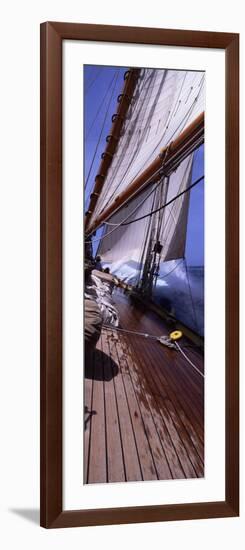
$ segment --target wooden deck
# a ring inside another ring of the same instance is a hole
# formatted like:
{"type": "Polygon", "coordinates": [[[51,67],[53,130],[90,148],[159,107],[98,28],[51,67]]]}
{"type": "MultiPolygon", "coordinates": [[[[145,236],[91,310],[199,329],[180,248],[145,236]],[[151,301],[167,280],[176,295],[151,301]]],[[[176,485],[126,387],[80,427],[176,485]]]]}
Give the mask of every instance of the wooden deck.
{"type": "MultiPolygon", "coordinates": [[[[100,483],[145,480],[192,478],[204,476],[204,380],[186,361],[179,352],[166,348],[158,342],[138,336],[103,329],[101,337],[91,358],[86,360],[85,379],[84,483],[100,483]]],[[[114,300],[120,313],[120,327],[131,330],[145,332],[156,335],[169,334],[165,323],[153,313],[144,311],[143,306],[132,304],[127,296],[117,289],[114,294],[114,300]]],[[[182,346],[188,356],[198,368],[203,371],[203,358],[200,352],[190,346],[190,342],[184,340],[182,346]]]]}

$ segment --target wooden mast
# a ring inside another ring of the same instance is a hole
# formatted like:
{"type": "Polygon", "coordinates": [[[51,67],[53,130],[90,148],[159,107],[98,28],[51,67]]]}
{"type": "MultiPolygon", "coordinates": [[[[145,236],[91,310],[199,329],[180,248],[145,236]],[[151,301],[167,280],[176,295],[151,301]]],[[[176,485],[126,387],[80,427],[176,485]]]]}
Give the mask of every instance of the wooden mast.
{"type": "Polygon", "coordinates": [[[130,104],[133,96],[138,77],[140,73],[140,69],[129,69],[125,74],[125,83],[122,92],[118,97],[118,107],[117,112],[112,117],[112,125],[110,133],[107,137],[107,146],[101,157],[101,161],[98,173],[95,179],[95,183],[93,191],[90,196],[90,201],[88,209],[85,216],[85,233],[87,233],[87,229],[92,215],[96,206],[98,199],[103,188],[104,183],[115,152],[117,147],[118,140],[120,139],[121,130],[130,104]]]}
{"type": "Polygon", "coordinates": [[[162,149],[160,153],[154,160],[122,193],[118,195],[110,205],[96,218],[92,224],[86,223],[85,230],[87,236],[91,234],[121,207],[150,183],[156,182],[161,178],[163,174],[167,175],[171,173],[180,163],[186,157],[200,144],[204,141],[204,113],[201,113],[170,145],[162,149]]]}

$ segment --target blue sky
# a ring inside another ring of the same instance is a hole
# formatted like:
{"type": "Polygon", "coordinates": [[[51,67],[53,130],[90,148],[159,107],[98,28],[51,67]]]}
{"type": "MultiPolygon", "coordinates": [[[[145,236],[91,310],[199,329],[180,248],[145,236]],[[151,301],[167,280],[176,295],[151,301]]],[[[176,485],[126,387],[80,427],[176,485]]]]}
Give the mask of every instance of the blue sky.
{"type": "Polygon", "coordinates": [[[126,68],[91,66],[85,66],[84,73],[84,116],[85,126],[84,130],[85,134],[85,208],[94,184],[94,179],[97,173],[100,162],[100,157],[106,146],[106,136],[110,133],[111,125],[111,117],[117,108],[117,98],[122,89],[124,82],[124,75],[126,68]],[[104,127],[91,171],[90,170],[94,154],[105,118],[105,123],[104,127]],[[107,108],[110,100],[110,104],[108,114],[107,113],[107,108]]]}
{"type": "MultiPolygon", "coordinates": [[[[190,197],[189,211],[187,231],[186,250],[185,252],[188,265],[197,265],[199,266],[204,265],[204,184],[204,180],[203,180],[191,190],[190,197]]],[[[194,159],[192,177],[192,183],[204,174],[204,146],[202,146],[194,153],[194,159]]]]}
{"type": "MultiPolygon", "coordinates": [[[[105,148],[106,143],[105,139],[110,131],[111,125],[111,116],[116,111],[117,105],[117,98],[122,89],[124,81],[124,74],[127,68],[118,67],[96,66],[88,66],[84,67],[84,117],[85,125],[84,129],[85,137],[84,143],[85,163],[85,208],[87,208],[90,194],[93,188],[95,175],[97,174],[101,155],[105,148]],[[104,127],[101,133],[102,126],[104,127]]],[[[187,232],[186,253],[186,257],[188,265],[204,265],[204,180],[196,186],[191,191],[187,232]]],[[[192,179],[194,181],[204,174],[204,146],[195,151],[192,179]]]]}

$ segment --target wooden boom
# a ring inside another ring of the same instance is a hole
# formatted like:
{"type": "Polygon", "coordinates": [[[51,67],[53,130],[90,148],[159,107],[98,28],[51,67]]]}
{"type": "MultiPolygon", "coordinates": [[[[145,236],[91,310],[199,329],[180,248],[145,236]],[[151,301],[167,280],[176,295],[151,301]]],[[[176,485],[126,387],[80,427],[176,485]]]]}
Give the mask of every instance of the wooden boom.
{"type": "Polygon", "coordinates": [[[130,200],[149,184],[158,181],[162,176],[162,174],[170,174],[180,163],[186,157],[199,145],[204,141],[204,113],[201,113],[170,145],[162,149],[160,153],[146,169],[123,191],[116,197],[108,207],[104,209],[102,213],[94,220],[92,224],[85,223],[85,232],[87,236],[91,234],[121,207],[130,200]]]}

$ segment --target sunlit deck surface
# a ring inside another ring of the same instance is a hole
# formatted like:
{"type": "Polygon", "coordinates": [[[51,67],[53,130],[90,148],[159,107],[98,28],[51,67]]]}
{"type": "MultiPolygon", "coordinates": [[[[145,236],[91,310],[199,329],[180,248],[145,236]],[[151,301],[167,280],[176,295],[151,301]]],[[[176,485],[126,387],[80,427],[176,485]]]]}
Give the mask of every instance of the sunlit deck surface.
{"type": "MultiPolygon", "coordinates": [[[[85,384],[85,426],[84,483],[99,483],[144,480],[195,478],[204,476],[204,380],[186,361],[179,352],[165,347],[158,342],[138,336],[119,333],[113,330],[104,329],[91,359],[86,361],[85,384]]],[[[154,313],[144,310],[143,306],[132,304],[129,298],[121,290],[115,290],[113,296],[120,315],[120,327],[131,330],[157,335],[168,334],[169,330],[164,321],[154,313]]],[[[185,340],[182,344],[183,349],[196,366],[203,372],[203,358],[200,351],[185,340]]]]}

